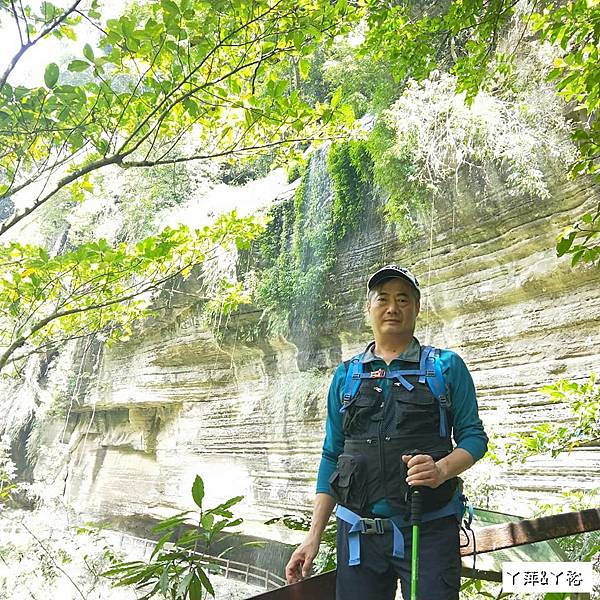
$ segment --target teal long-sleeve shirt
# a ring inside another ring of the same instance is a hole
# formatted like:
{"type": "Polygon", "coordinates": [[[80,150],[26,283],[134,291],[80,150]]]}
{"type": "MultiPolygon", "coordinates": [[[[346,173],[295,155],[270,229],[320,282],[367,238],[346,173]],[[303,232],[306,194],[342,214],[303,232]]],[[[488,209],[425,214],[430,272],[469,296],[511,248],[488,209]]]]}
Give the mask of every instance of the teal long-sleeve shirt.
{"type": "MultiPolygon", "coordinates": [[[[452,425],[452,436],[457,447],[466,450],[476,462],[486,453],[488,440],[479,417],[474,384],[467,367],[459,355],[449,350],[441,350],[440,357],[450,404],[450,421],[452,425]]],[[[342,425],[343,416],[339,411],[342,404],[346,371],[345,363],[340,363],[334,374],[329,390],[325,440],[323,445],[322,456],[318,472],[316,492],[331,494],[329,479],[336,468],[338,456],[343,452],[345,440],[342,425]]],[[[407,349],[388,365],[379,357],[373,353],[373,342],[368,346],[363,356],[362,362],[371,364],[370,370],[383,369],[390,370],[399,369],[398,360],[418,363],[420,356],[420,345],[414,337],[407,349]]],[[[384,380],[381,384],[389,386],[390,381],[384,380]]]]}

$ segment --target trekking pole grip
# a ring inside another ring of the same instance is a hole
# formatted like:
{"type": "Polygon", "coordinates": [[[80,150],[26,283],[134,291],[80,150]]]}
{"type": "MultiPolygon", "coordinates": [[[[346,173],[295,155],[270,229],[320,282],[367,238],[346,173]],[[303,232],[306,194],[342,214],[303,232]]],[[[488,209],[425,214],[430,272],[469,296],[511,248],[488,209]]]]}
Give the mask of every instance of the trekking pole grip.
{"type": "Polygon", "coordinates": [[[417,487],[412,490],[411,497],[411,525],[416,525],[421,524],[422,518],[422,491],[420,487],[417,487]]]}
{"type": "MultiPolygon", "coordinates": [[[[423,489],[421,486],[411,487],[409,496],[410,502],[410,525],[417,525],[421,523],[422,519],[422,505],[423,507],[422,496],[423,489]]],[[[415,448],[407,453],[412,457],[425,453],[415,448]]]]}

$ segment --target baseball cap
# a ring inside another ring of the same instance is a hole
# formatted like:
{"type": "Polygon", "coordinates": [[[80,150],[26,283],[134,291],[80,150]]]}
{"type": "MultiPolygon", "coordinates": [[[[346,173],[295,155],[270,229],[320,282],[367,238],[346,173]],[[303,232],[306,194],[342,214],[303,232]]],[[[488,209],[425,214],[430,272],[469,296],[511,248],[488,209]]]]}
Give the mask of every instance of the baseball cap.
{"type": "Polygon", "coordinates": [[[408,269],[392,264],[390,264],[383,267],[371,275],[367,284],[367,292],[371,291],[377,284],[386,279],[395,278],[401,278],[409,282],[417,292],[417,293],[420,298],[420,287],[417,279],[408,269]]]}

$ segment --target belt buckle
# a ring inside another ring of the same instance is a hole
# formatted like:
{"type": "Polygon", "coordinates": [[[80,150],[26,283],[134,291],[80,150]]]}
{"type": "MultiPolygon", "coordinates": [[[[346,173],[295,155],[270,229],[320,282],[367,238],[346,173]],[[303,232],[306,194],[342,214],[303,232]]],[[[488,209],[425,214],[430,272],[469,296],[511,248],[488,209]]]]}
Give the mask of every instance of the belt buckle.
{"type": "Polygon", "coordinates": [[[369,535],[372,534],[384,534],[384,526],[383,519],[379,518],[369,519],[371,518],[362,518],[360,522],[361,524],[361,533],[369,535]]]}

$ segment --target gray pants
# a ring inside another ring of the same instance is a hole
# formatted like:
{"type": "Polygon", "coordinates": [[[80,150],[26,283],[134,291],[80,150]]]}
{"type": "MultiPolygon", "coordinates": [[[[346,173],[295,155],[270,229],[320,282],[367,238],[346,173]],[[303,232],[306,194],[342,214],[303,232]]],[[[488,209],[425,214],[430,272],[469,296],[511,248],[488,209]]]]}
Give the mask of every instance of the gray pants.
{"type": "MultiPolygon", "coordinates": [[[[411,527],[401,528],[405,546],[404,558],[400,559],[392,557],[393,537],[391,530],[378,535],[360,535],[360,549],[361,561],[359,565],[348,566],[349,553],[347,536],[351,525],[337,518],[337,561],[336,600],[394,600],[399,577],[403,598],[410,600],[411,553],[412,533],[411,527]]],[[[460,577],[459,523],[454,515],[421,524],[420,543],[418,600],[459,600],[460,577]]]]}

